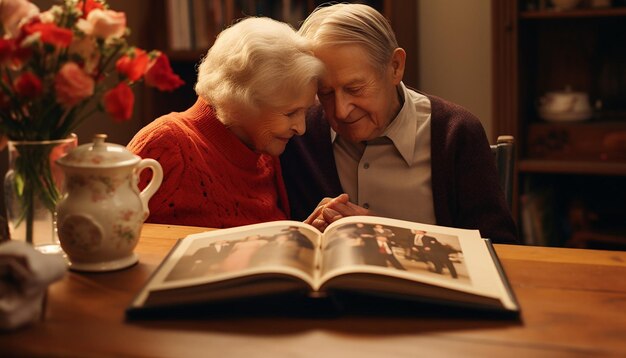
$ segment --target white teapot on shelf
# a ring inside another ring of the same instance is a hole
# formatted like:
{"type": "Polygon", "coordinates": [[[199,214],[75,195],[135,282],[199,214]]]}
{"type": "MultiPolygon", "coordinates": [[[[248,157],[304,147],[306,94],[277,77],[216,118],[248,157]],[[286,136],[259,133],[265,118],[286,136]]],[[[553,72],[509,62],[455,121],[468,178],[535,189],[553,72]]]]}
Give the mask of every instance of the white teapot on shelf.
{"type": "Polygon", "coordinates": [[[590,119],[593,113],[588,94],[585,92],[572,91],[571,87],[567,86],[565,90],[548,92],[539,99],[539,107],[538,111],[541,118],[548,121],[580,121],[590,119]]]}
{"type": "Polygon", "coordinates": [[[57,161],[65,173],[65,195],[57,204],[57,224],[59,240],[70,262],[70,269],[80,271],[110,271],[129,267],[139,260],[133,251],[138,242],[142,225],[149,214],[148,202],[160,186],[163,178],[162,168],[155,159],[143,159],[127,150],[124,146],[105,142],[106,135],[97,133],[92,143],[79,146],[57,161]],[[140,173],[147,168],[152,169],[152,179],[140,193],[137,185],[140,173]]]}

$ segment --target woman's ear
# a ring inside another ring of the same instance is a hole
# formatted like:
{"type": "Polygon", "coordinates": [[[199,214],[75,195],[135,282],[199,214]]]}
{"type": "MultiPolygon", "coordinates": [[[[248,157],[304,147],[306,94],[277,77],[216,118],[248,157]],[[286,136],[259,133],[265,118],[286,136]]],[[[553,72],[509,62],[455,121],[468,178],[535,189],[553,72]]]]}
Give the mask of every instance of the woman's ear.
{"type": "Polygon", "coordinates": [[[394,84],[397,85],[402,81],[404,73],[405,67],[406,57],[406,53],[404,49],[400,48],[396,48],[393,53],[391,58],[392,76],[394,84]]]}

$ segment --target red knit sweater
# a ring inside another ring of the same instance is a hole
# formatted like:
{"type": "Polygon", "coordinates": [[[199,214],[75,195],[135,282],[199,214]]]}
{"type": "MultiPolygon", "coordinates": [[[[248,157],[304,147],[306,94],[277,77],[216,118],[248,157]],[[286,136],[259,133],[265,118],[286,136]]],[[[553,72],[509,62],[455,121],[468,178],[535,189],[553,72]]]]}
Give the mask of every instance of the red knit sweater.
{"type": "MultiPolygon", "coordinates": [[[[221,228],[269,221],[286,219],[289,208],[278,159],[265,154],[255,153],[247,147],[217,119],[214,110],[201,98],[189,109],[181,113],[173,113],[160,117],[139,131],[128,145],[129,150],[143,158],[154,158],[163,166],[164,176],[162,185],[149,202],[150,215],[147,222],[221,228]]],[[[139,188],[144,188],[151,175],[147,169],[141,176],[139,188]]]]}

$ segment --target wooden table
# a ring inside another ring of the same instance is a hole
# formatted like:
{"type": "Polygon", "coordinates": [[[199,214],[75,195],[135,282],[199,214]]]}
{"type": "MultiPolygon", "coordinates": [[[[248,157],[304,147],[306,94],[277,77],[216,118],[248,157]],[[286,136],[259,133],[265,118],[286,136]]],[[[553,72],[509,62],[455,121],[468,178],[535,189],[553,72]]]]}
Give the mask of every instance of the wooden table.
{"type": "Polygon", "coordinates": [[[69,272],[65,278],[50,287],[45,321],[14,332],[0,334],[0,356],[91,357],[126,356],[173,357],[253,357],[257,356],[332,357],[501,356],[557,356],[626,355],[626,252],[496,245],[496,249],[522,308],[520,320],[505,320],[486,317],[459,317],[431,314],[420,317],[343,316],[332,318],[260,317],[224,317],[213,319],[198,319],[125,322],[124,309],[179,237],[205,230],[200,228],[146,224],[136,251],[141,259],[138,265],[118,272],[91,274],[69,272]]]}

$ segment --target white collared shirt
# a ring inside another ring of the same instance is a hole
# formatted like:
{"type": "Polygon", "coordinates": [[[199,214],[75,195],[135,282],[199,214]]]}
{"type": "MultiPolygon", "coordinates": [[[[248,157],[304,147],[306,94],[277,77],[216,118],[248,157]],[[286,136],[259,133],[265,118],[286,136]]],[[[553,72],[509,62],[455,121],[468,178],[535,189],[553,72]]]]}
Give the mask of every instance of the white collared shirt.
{"type": "Polygon", "coordinates": [[[352,202],[371,210],[375,215],[430,224],[436,224],[435,219],[431,180],[431,155],[430,151],[431,131],[431,101],[425,96],[408,89],[401,82],[400,93],[404,99],[404,103],[399,113],[386,129],[382,136],[364,144],[362,143],[354,144],[342,139],[331,128],[331,136],[338,173],[343,190],[349,195],[352,202]]]}

